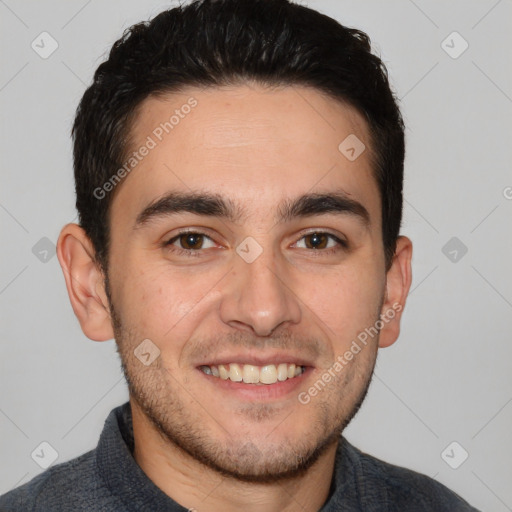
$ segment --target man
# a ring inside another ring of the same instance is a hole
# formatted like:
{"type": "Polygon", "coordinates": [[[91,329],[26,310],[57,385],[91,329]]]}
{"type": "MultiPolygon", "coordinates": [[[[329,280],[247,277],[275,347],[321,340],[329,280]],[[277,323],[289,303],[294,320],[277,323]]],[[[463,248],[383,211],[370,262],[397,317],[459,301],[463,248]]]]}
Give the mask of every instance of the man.
{"type": "Polygon", "coordinates": [[[96,450],[56,466],[0,499],[0,510],[77,511],[180,511],[302,511],[367,510],[458,511],[475,510],[456,494],[430,478],[361,453],[341,435],[363,402],[372,376],[378,348],[392,345],[399,335],[400,320],[411,281],[412,243],[400,233],[405,130],[381,60],[371,54],[368,37],[312,10],[283,0],[201,0],[162,13],[150,22],[134,26],[117,41],[79,104],[73,129],[76,190],[80,224],[63,227],[57,248],[72,306],[85,334],[96,342],[115,338],[130,392],[130,401],[111,411],[96,450]]]}

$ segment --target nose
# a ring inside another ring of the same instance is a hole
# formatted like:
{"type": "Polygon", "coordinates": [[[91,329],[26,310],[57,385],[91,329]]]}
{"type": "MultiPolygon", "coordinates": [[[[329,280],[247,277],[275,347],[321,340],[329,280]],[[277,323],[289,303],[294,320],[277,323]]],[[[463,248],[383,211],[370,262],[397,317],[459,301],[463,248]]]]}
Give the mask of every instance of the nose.
{"type": "Polygon", "coordinates": [[[298,324],[301,319],[301,312],[300,301],[291,288],[286,272],[277,268],[272,255],[267,255],[265,250],[254,262],[248,263],[238,256],[230,276],[223,290],[223,295],[220,307],[220,315],[223,322],[231,327],[244,330],[248,330],[259,336],[268,336],[280,326],[286,324],[298,324]]]}

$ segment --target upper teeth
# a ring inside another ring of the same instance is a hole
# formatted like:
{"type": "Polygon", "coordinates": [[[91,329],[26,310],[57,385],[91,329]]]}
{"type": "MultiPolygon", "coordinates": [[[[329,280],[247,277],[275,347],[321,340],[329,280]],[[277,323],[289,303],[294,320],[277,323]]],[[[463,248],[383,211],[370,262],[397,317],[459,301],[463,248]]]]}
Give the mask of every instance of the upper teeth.
{"type": "Polygon", "coordinates": [[[304,367],[293,364],[282,363],[277,365],[272,364],[264,366],[257,366],[246,364],[242,365],[235,363],[224,365],[212,365],[208,366],[204,365],[200,367],[204,373],[218,377],[224,380],[230,379],[231,381],[249,383],[255,384],[259,383],[266,384],[273,384],[279,381],[283,381],[297,376],[303,373],[304,367]]]}

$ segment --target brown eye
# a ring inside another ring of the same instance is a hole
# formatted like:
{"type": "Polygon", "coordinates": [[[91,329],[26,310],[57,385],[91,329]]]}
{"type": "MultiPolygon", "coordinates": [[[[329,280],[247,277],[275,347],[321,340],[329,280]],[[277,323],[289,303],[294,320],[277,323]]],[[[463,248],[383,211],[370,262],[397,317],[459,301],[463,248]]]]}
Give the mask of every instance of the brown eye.
{"type": "Polygon", "coordinates": [[[191,250],[196,249],[201,249],[204,241],[204,235],[196,233],[186,233],[179,236],[176,240],[179,240],[180,244],[183,249],[191,250]]]}
{"type": "Polygon", "coordinates": [[[167,247],[177,253],[183,252],[181,254],[187,253],[189,256],[193,253],[201,254],[206,249],[215,248],[215,242],[208,236],[202,233],[189,231],[191,232],[183,232],[177,235],[164,244],[167,247]]]}
{"type": "Polygon", "coordinates": [[[329,240],[329,236],[324,233],[312,233],[304,237],[306,247],[310,249],[324,249],[327,245],[329,240]]]}
{"type": "Polygon", "coordinates": [[[296,244],[296,247],[303,249],[309,249],[314,251],[318,250],[325,254],[348,248],[348,243],[334,235],[327,232],[321,232],[321,231],[304,234],[296,244]]]}

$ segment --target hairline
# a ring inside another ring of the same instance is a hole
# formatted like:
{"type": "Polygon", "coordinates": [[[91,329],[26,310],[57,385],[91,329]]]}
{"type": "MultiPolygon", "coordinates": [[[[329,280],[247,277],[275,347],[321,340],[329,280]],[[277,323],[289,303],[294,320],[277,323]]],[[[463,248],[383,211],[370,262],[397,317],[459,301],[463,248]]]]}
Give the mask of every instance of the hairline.
{"type": "MultiPolygon", "coordinates": [[[[369,139],[369,143],[366,147],[372,177],[377,188],[380,203],[379,208],[381,220],[380,232],[387,262],[386,247],[384,237],[384,217],[382,213],[383,201],[379,178],[381,172],[380,165],[380,157],[376,142],[376,138],[372,124],[368,119],[366,112],[349,99],[308,83],[297,80],[265,80],[252,77],[227,77],[219,83],[205,85],[198,83],[191,82],[165,86],[150,92],[141,97],[128,115],[121,120],[122,126],[119,136],[122,141],[120,147],[120,162],[126,161],[129,153],[136,145],[134,138],[134,127],[141,114],[146,102],[153,98],[162,100],[171,99],[173,96],[186,93],[192,90],[227,90],[231,87],[239,87],[245,85],[260,87],[264,89],[274,90],[301,87],[315,92],[328,101],[335,101],[357,113],[362,121],[364,128],[369,139]]],[[[105,213],[105,244],[103,257],[95,260],[107,273],[108,269],[111,238],[111,217],[112,205],[124,181],[130,176],[125,176],[106,198],[107,206],[105,213]]]]}

